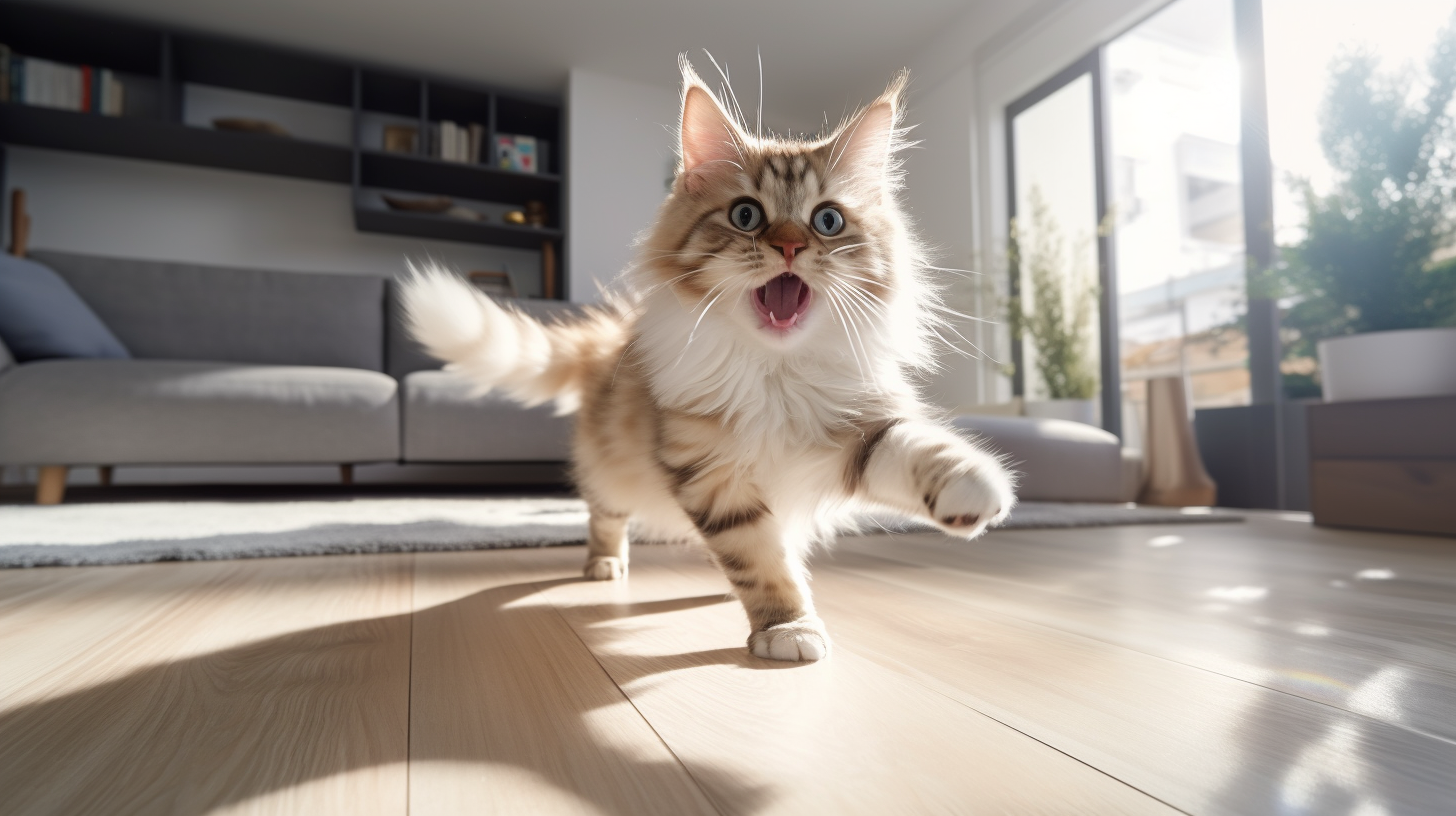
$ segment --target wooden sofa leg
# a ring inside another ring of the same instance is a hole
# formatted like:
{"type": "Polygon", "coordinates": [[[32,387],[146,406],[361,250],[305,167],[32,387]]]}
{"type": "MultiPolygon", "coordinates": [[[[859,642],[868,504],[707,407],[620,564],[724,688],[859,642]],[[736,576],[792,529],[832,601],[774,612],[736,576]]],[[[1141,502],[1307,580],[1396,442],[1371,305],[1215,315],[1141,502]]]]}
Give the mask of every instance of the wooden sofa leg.
{"type": "Polygon", "coordinates": [[[340,481],[342,485],[352,485],[354,476],[354,466],[351,464],[339,464],[340,481]]]}
{"type": "Polygon", "coordinates": [[[113,483],[114,466],[98,466],[99,485],[103,487],[111,487],[113,483]]]}
{"type": "Polygon", "coordinates": [[[62,502],[65,494],[68,471],[68,466],[45,466],[40,468],[40,473],[36,493],[36,505],[57,505],[62,502]]]}

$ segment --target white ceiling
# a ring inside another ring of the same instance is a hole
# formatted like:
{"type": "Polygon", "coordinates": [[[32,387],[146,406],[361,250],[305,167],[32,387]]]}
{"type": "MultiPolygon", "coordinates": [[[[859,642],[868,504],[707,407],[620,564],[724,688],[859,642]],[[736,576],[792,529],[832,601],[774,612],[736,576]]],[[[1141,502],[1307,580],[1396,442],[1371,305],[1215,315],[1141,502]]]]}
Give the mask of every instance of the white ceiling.
{"type": "MultiPolygon", "coordinates": [[[[846,107],[873,97],[900,66],[913,65],[918,53],[944,30],[978,30],[976,18],[1005,21],[1009,0],[589,0],[517,0],[513,2],[465,0],[65,0],[55,5],[77,6],[167,24],[524,89],[560,92],[572,67],[669,87],[676,82],[676,54],[688,51],[703,73],[712,70],[701,49],[726,62],[744,109],[751,110],[757,97],[757,52],[762,49],[767,112],[791,112],[793,126],[818,119],[821,111],[836,119],[846,107]]],[[[966,43],[967,57],[977,43],[966,43]]]]}

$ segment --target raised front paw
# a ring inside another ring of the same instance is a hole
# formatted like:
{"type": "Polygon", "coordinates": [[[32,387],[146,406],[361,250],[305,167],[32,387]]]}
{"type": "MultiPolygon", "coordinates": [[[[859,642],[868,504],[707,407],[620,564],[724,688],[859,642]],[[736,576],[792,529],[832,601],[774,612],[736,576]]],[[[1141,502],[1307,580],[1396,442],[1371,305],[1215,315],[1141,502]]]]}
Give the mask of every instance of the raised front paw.
{"type": "Polygon", "coordinates": [[[584,576],[590,580],[614,580],[624,578],[627,572],[627,564],[624,559],[612,556],[597,556],[588,559],[584,568],[584,576]]]}
{"type": "Polygon", "coordinates": [[[927,509],[935,523],[948,533],[960,537],[973,538],[988,527],[1000,523],[1009,513],[1015,501],[1010,475],[998,466],[979,466],[948,480],[937,494],[926,498],[927,509]]]}
{"type": "Polygon", "coordinates": [[[782,661],[814,661],[827,657],[830,642],[822,623],[816,618],[803,618],[774,626],[752,633],[748,640],[748,648],[757,657],[782,661]]]}

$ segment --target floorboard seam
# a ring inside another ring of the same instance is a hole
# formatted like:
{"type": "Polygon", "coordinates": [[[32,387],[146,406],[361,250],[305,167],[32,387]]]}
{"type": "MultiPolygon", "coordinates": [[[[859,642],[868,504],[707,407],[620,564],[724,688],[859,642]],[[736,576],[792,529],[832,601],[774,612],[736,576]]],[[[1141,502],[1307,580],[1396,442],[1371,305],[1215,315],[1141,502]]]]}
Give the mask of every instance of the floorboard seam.
{"type": "Polygon", "coordinates": [[[413,714],[412,710],[413,692],[413,667],[415,654],[414,647],[417,606],[417,554],[411,554],[409,560],[409,582],[410,580],[408,658],[406,696],[406,761],[405,816],[411,812],[411,789],[413,772],[412,753],[413,731],[413,714]]]}
{"type": "MultiPolygon", "coordinates": [[[[1337,712],[1344,716],[1357,717],[1363,721],[1383,725],[1443,743],[1456,745],[1455,740],[1402,723],[1378,718],[1289,691],[1150,651],[1019,615],[977,604],[973,598],[963,598],[918,587],[909,586],[884,579],[871,573],[861,573],[842,566],[830,566],[862,578],[875,581],[909,592],[922,592],[951,603],[960,604],[988,617],[998,617],[1110,647],[1247,685],[1337,712]]],[[[911,566],[920,566],[909,562],[898,562],[911,566]]]]}
{"type": "Polygon", "coordinates": [[[1156,795],[1149,792],[1096,766],[1085,760],[1023,730],[1008,722],[932,685],[913,675],[905,672],[893,665],[888,665],[875,657],[876,652],[856,649],[855,653],[874,663],[905,678],[924,689],[972,711],[1020,734],[1075,762],[1084,766],[1116,783],[1131,789],[1178,812],[1193,816],[1192,812],[1177,806],[1156,795]]]}
{"type": "Polygon", "coordinates": [[[552,609],[607,678],[639,716],[682,769],[711,808],[722,816],[726,816],[714,801],[690,769],[632,698],[617,682],[598,657],[593,649],[586,643],[570,620],[563,614],[560,606],[552,603],[552,609]]]}

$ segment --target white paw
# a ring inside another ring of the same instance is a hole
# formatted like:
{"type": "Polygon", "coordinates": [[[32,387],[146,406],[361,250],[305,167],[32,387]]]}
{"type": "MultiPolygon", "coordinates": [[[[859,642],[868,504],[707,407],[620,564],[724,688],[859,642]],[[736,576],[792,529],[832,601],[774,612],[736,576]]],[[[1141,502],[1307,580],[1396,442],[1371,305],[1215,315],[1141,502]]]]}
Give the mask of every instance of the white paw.
{"type": "Polygon", "coordinates": [[[590,580],[615,580],[624,578],[627,572],[627,564],[624,559],[611,556],[599,556],[589,558],[584,569],[584,576],[590,580]]]}
{"type": "Polygon", "coordinates": [[[807,618],[775,626],[750,634],[748,645],[753,655],[762,658],[783,661],[814,661],[827,657],[830,642],[822,624],[816,619],[807,618]]]}
{"type": "Polygon", "coordinates": [[[1015,502],[1010,476],[998,466],[981,465],[954,478],[944,486],[928,507],[935,523],[948,533],[959,537],[972,538],[1006,518],[1015,502]]]}

